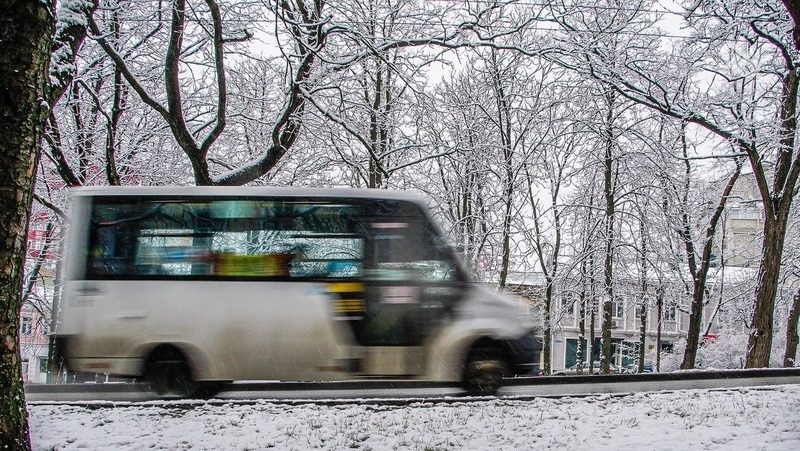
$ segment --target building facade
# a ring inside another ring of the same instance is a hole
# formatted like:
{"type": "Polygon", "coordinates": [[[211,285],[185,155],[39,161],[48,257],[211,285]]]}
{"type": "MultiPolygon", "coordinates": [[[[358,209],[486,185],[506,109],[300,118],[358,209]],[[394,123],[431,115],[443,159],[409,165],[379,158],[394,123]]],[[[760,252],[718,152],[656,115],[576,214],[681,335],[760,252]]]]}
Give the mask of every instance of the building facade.
{"type": "MultiPolygon", "coordinates": [[[[602,301],[600,297],[595,298],[594,307],[590,300],[586,298],[583,332],[581,328],[580,301],[575,295],[556,295],[551,306],[551,342],[550,357],[552,374],[569,368],[577,363],[577,352],[582,335],[588,349],[591,336],[591,313],[594,309],[594,365],[599,366],[601,342],[602,314],[602,301]]],[[[612,339],[612,364],[624,368],[631,368],[636,365],[640,353],[641,305],[640,293],[632,285],[628,287],[622,284],[614,289],[618,292],[612,305],[611,335],[612,339]]],[[[688,325],[688,309],[674,298],[665,296],[660,311],[654,299],[646,299],[647,315],[645,333],[645,360],[653,362],[658,345],[660,328],[660,347],[662,352],[672,352],[677,340],[686,336],[688,325]]],[[[507,288],[522,298],[532,319],[538,324],[544,324],[544,277],[539,273],[513,275],[507,288]]],[[[584,352],[584,367],[589,365],[589,352],[584,352]]],[[[544,356],[540,356],[540,367],[543,367],[544,356]]]]}
{"type": "Polygon", "coordinates": [[[19,336],[23,383],[43,383],[47,382],[49,339],[47,333],[47,318],[31,304],[27,303],[21,308],[19,336]]]}

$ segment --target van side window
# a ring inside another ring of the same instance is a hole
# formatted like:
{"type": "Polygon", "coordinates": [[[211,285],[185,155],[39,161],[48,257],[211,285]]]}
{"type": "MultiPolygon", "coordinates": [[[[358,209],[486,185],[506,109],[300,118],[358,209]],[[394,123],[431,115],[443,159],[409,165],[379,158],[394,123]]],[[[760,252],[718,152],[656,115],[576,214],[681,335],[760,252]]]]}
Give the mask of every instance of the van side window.
{"type": "Polygon", "coordinates": [[[360,276],[363,256],[363,238],[357,231],[354,219],[360,207],[340,203],[267,200],[154,200],[125,203],[117,202],[93,205],[87,272],[90,278],[261,278],[265,277],[294,278],[346,278],[360,276]]]}

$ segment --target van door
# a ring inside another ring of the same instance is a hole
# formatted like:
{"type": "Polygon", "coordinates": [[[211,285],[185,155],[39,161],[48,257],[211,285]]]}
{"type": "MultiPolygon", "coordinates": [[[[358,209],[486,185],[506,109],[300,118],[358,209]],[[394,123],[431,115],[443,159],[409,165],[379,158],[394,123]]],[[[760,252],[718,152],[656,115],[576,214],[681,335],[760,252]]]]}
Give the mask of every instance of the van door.
{"type": "Polygon", "coordinates": [[[426,340],[441,328],[466,289],[464,281],[450,252],[443,246],[439,237],[419,208],[411,203],[398,203],[392,214],[370,218],[365,227],[367,236],[365,253],[364,290],[365,305],[363,318],[356,328],[357,341],[366,349],[362,367],[362,373],[372,376],[414,376],[425,372],[426,340]]]}

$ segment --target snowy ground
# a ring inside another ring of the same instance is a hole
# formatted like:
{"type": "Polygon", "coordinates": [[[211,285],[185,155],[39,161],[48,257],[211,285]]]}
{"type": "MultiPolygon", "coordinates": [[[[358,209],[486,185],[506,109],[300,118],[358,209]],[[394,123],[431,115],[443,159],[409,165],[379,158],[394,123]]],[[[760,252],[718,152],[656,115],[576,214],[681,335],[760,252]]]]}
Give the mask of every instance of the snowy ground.
{"type": "Polygon", "coordinates": [[[144,406],[133,403],[118,403],[113,409],[106,403],[98,403],[90,408],[66,405],[53,406],[33,404],[29,406],[32,441],[36,450],[65,449],[99,450],[126,449],[258,450],[263,449],[288,449],[439,450],[448,449],[505,450],[553,448],[564,449],[596,449],[602,445],[614,449],[763,449],[800,450],[800,385],[786,385],[761,388],[638,393],[622,396],[596,395],[587,397],[541,398],[530,401],[503,399],[436,404],[423,402],[401,407],[360,404],[328,406],[316,404],[286,405],[260,401],[253,405],[220,402],[198,403],[190,408],[166,401],[144,406]]]}

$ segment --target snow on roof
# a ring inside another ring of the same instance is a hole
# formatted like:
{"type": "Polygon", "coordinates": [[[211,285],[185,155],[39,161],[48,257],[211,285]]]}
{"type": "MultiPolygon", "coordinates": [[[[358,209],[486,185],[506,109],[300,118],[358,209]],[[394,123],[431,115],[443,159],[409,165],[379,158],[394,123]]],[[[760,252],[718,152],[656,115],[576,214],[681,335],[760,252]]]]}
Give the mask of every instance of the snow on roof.
{"type": "Polygon", "coordinates": [[[540,272],[512,272],[507,276],[506,285],[509,286],[517,285],[530,286],[544,286],[546,282],[545,281],[544,274],[540,272]]]}

